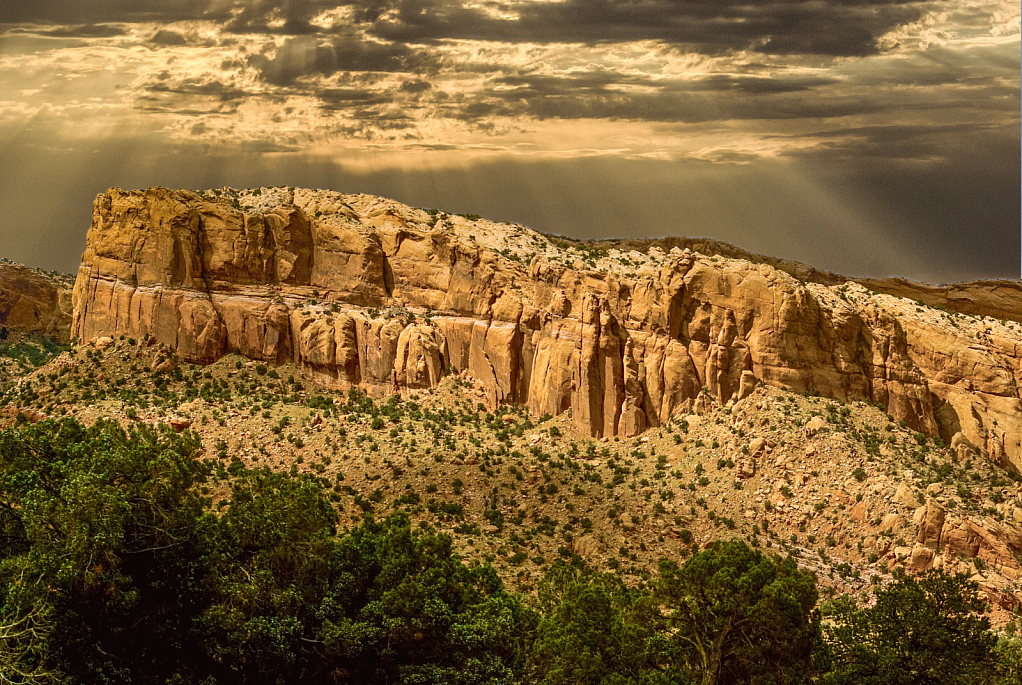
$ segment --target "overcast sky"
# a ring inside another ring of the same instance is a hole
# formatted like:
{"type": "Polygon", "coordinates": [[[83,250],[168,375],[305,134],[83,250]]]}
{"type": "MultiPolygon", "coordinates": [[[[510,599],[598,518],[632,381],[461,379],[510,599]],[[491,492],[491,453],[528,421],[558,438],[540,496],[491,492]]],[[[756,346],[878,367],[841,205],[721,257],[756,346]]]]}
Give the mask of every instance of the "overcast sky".
{"type": "Polygon", "coordinates": [[[359,0],[3,0],[0,4],[0,255],[35,266],[72,272],[77,268],[95,195],[109,187],[296,185],[385,195],[411,204],[519,222],[545,232],[583,237],[703,235],[850,275],[900,275],[933,282],[1020,275],[1020,12],[1018,0],[899,1],[895,0],[359,0]]]}

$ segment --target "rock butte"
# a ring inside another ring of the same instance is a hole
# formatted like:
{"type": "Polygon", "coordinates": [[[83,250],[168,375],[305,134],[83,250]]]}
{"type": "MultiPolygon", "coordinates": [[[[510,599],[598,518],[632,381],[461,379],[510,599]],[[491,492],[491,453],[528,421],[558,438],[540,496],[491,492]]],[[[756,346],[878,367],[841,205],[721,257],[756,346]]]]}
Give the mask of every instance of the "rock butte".
{"type": "Polygon", "coordinates": [[[602,251],[549,238],[523,227],[417,209],[380,198],[323,191],[276,189],[198,193],[160,188],[129,192],[116,188],[98,196],[73,294],[72,335],[86,340],[101,336],[151,336],[191,362],[210,362],[231,351],[273,364],[291,360],[319,382],[342,388],[358,385],[376,395],[430,388],[444,374],[465,372],[481,384],[484,404],[521,403],[535,414],[571,412],[573,423],[593,436],[634,435],[674,414],[736,399],[759,382],[848,401],[864,399],[887,406],[889,413],[918,430],[1022,471],[1019,383],[1022,378],[1022,336],[1016,323],[956,316],[898,297],[873,293],[857,283],[807,283],[770,264],[704,255],[688,250],[602,251]]]}

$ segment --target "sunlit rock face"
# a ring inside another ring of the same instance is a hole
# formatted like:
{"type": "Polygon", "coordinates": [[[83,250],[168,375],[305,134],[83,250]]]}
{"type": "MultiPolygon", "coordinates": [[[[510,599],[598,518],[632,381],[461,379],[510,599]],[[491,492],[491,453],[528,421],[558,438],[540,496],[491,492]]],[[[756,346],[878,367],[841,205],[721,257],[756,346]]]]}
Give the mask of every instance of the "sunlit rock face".
{"type": "Polygon", "coordinates": [[[479,382],[487,406],[518,402],[536,414],[570,412],[575,424],[595,437],[637,434],[679,413],[728,402],[760,383],[852,401],[862,399],[887,406],[889,413],[925,434],[960,439],[1006,465],[1022,468],[1019,383],[1022,378],[1022,327],[1014,323],[962,316],[870,291],[855,283],[806,283],[770,264],[701,254],[686,249],[606,250],[546,237],[522,227],[413,208],[372,196],[288,189],[195,192],[154,188],[140,192],[114,189],[98,197],[74,291],[73,335],[85,339],[109,335],[151,336],[192,362],[210,362],[231,351],[271,363],[293,362],[322,383],[341,388],[359,386],[377,395],[428,389],[446,374],[463,373],[479,382]]]}

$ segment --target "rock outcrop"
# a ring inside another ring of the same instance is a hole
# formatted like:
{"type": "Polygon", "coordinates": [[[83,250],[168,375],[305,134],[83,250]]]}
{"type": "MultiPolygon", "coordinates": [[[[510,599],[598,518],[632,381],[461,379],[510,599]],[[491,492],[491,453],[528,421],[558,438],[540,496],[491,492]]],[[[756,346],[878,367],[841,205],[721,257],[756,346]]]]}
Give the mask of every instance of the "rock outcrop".
{"type": "Polygon", "coordinates": [[[942,285],[932,285],[899,278],[876,278],[850,277],[818,269],[797,261],[749,252],[733,245],[712,239],[671,236],[657,239],[606,239],[591,243],[606,249],[613,248],[625,251],[634,250],[644,252],[652,248],[667,252],[674,248],[691,250],[704,255],[739,259],[757,264],[766,264],[804,281],[826,285],[841,285],[850,280],[856,282],[870,290],[905,298],[964,314],[1018,322],[1022,322],[1022,280],[980,280],[942,285]]]}
{"type": "Polygon", "coordinates": [[[1022,328],[1014,323],[962,316],[871,291],[851,281],[838,285],[804,282],[769,264],[707,256],[680,248],[622,252],[551,239],[522,227],[421,210],[371,196],[282,189],[196,193],[154,188],[142,192],[114,189],[98,197],[74,291],[73,336],[152,336],[189,361],[206,362],[232,351],[273,364],[291,360],[321,382],[340,387],[357,385],[377,394],[425,389],[445,374],[465,372],[483,383],[486,404],[520,403],[536,414],[571,412],[574,423],[593,436],[634,435],[702,402],[727,403],[760,383],[838,398],[879,403],[919,432],[981,452],[1016,470],[1022,470],[1022,403],[1022,328]]]}
{"type": "Polygon", "coordinates": [[[43,336],[64,343],[69,340],[72,315],[72,285],[70,277],[62,274],[51,274],[3,260],[0,264],[0,329],[43,336]]]}
{"type": "Polygon", "coordinates": [[[889,556],[890,565],[901,563],[910,572],[921,573],[933,568],[973,575],[987,599],[993,604],[1009,611],[1017,612],[1022,606],[1022,597],[1019,593],[1019,583],[1022,579],[1022,510],[1009,505],[998,505],[994,512],[1001,520],[988,516],[951,515],[937,500],[927,499],[926,503],[916,510],[915,521],[918,526],[918,533],[913,547],[896,548],[889,556]]]}

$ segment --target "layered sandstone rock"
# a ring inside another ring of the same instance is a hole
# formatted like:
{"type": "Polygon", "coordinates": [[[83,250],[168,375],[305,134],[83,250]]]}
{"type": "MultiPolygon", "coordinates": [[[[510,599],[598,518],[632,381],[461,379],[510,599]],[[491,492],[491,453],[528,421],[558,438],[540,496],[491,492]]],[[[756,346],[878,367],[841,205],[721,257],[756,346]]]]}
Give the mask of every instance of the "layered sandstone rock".
{"type": "Polygon", "coordinates": [[[0,328],[24,333],[40,335],[65,343],[69,340],[72,314],[72,295],[70,278],[60,274],[50,274],[6,261],[0,261],[0,328]]]}
{"type": "Polygon", "coordinates": [[[112,190],[98,198],[74,292],[73,334],[86,339],[109,335],[152,336],[190,361],[210,361],[231,350],[275,364],[291,359],[320,381],[341,387],[359,385],[377,394],[429,388],[444,374],[465,372],[484,384],[487,404],[521,403],[537,414],[571,411],[574,423],[594,436],[633,435],[664,422],[677,412],[710,402],[725,403],[761,383],[848,400],[868,399],[925,434],[942,437],[1019,469],[1022,465],[1019,381],[1022,377],[1022,326],[953,315],[900,298],[872,293],[859,284],[806,283],[769,264],[705,256],[690,250],[602,251],[555,241],[522,227],[423,211],[371,196],[279,189],[213,195],[155,188],[144,191],[112,190]]]}
{"type": "MultiPolygon", "coordinates": [[[[859,277],[850,279],[871,290],[970,315],[991,317],[995,319],[1022,322],[1022,280],[980,280],[942,285],[933,285],[915,282],[900,278],[868,278],[859,277]]],[[[797,261],[753,253],[730,244],[706,238],[670,237],[655,239],[610,239],[594,242],[602,247],[642,251],[657,249],[668,251],[673,248],[688,249],[706,255],[713,255],[769,265],[804,281],[827,285],[840,285],[848,281],[849,277],[818,269],[797,261]]]]}
{"type": "Polygon", "coordinates": [[[945,285],[929,285],[898,278],[884,279],[860,279],[855,280],[870,289],[924,303],[929,306],[941,307],[966,314],[1018,322],[1022,322],[1022,280],[983,280],[945,285]]]}

